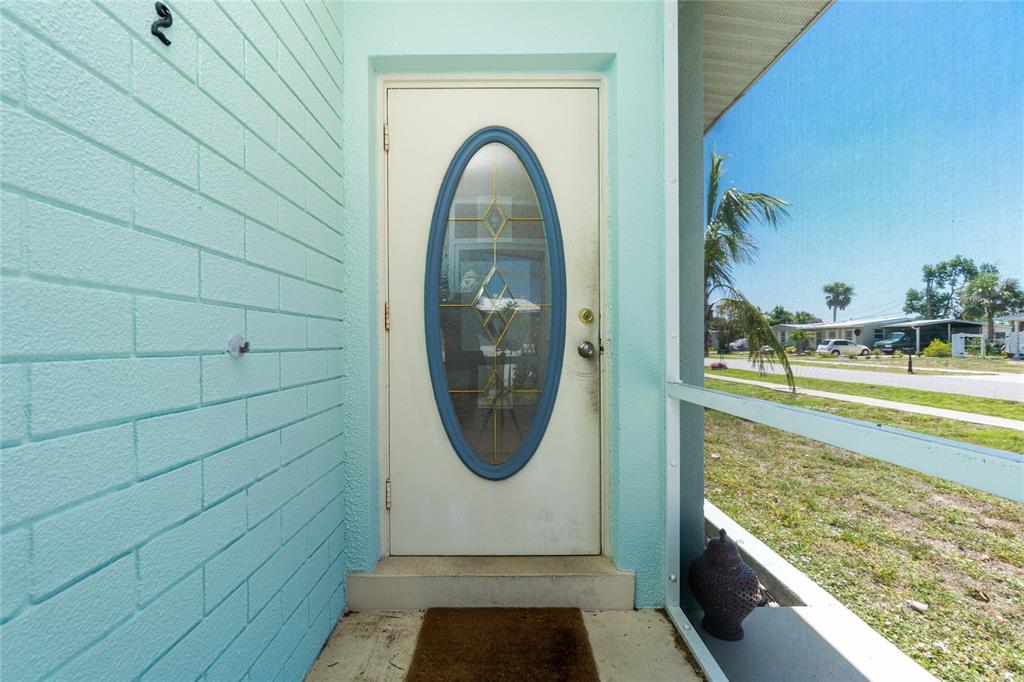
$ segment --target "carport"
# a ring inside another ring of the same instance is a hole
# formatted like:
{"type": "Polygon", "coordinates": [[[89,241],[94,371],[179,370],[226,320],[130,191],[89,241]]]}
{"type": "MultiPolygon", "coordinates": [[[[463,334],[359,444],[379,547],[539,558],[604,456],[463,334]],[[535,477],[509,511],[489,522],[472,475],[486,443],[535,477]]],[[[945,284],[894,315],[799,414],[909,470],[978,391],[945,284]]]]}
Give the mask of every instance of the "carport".
{"type": "Polygon", "coordinates": [[[889,325],[884,328],[883,333],[886,338],[897,331],[908,332],[915,336],[915,349],[918,354],[936,338],[946,343],[950,343],[954,334],[980,334],[983,326],[981,322],[965,320],[957,318],[942,318],[944,319],[914,320],[889,325]]]}

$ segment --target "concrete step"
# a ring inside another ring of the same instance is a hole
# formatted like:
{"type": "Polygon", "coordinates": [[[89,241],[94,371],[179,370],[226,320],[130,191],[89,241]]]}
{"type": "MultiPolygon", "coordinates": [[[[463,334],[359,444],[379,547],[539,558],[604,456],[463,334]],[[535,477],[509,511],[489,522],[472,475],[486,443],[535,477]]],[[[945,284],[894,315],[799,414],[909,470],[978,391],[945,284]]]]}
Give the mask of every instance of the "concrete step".
{"type": "Polygon", "coordinates": [[[383,558],[372,573],[349,573],[347,589],[348,610],[417,610],[435,607],[574,607],[586,610],[629,610],[634,606],[634,573],[617,570],[609,558],[599,556],[463,557],[406,556],[383,558]]]}

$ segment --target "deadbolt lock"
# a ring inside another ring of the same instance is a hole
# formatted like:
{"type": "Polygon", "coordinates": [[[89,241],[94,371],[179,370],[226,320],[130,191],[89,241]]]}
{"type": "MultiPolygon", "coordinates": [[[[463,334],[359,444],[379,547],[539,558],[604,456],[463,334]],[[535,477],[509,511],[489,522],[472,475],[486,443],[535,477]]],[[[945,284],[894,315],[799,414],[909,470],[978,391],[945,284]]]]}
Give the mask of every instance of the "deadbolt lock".
{"type": "Polygon", "coordinates": [[[595,317],[594,312],[591,308],[585,307],[579,311],[579,318],[581,322],[585,324],[589,324],[593,322],[595,317]]]}

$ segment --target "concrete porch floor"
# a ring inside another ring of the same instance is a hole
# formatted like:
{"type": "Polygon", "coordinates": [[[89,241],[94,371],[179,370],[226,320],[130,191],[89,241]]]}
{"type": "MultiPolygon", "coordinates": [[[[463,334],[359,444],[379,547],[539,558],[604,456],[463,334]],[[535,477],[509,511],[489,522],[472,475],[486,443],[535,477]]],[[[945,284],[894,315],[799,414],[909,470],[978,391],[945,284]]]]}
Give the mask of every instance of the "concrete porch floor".
{"type": "MultiPolygon", "coordinates": [[[[685,646],[664,614],[655,610],[633,611],[583,611],[583,617],[602,682],[669,682],[695,682],[703,679],[692,663],[685,646]]],[[[420,611],[363,611],[349,613],[339,622],[306,678],[306,682],[347,682],[351,680],[374,682],[398,682],[404,679],[412,659],[424,612],[420,611]]]]}

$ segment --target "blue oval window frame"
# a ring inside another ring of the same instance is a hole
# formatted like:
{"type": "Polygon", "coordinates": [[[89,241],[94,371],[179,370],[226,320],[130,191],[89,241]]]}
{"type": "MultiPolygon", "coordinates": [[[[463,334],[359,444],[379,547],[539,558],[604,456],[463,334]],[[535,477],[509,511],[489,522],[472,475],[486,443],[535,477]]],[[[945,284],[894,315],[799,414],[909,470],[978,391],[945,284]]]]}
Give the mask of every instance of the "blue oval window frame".
{"type": "Polygon", "coordinates": [[[461,146],[450,163],[440,187],[433,214],[428,241],[425,280],[425,334],[428,365],[435,401],[446,433],[453,448],[465,466],[480,477],[496,481],[510,477],[525,467],[537,450],[550,421],[558,391],[565,349],[566,325],[566,280],[563,244],[556,207],[547,178],[536,155],[524,139],[512,130],[501,126],[489,126],[475,132],[461,146]],[[467,441],[455,413],[441,352],[440,295],[439,289],[442,249],[452,203],[457,187],[470,160],[483,146],[497,142],[503,144],[515,153],[526,170],[537,196],[543,222],[550,266],[551,304],[551,324],[548,359],[540,399],[530,427],[520,446],[513,456],[501,464],[490,464],[482,460],[467,441]]]}

